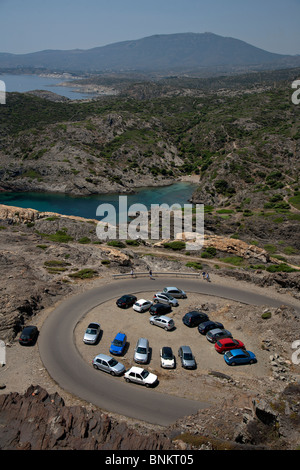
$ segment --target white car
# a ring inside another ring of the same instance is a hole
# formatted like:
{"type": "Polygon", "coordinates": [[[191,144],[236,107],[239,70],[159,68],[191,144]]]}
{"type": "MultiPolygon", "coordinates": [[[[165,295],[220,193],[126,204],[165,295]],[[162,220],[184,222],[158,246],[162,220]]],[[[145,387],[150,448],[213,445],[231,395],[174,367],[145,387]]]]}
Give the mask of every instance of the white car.
{"type": "Polygon", "coordinates": [[[151,373],[145,369],[138,367],[134,366],[125,372],[124,377],[126,382],[132,382],[147,386],[145,387],[149,387],[152,386],[157,382],[158,378],[155,374],[151,373]]]}
{"type": "Polygon", "coordinates": [[[86,344],[95,344],[97,341],[101,330],[100,325],[101,324],[93,322],[89,324],[86,330],[83,338],[83,342],[86,344]]]}
{"type": "Polygon", "coordinates": [[[146,311],[149,310],[149,309],[153,303],[154,302],[147,300],[143,299],[139,299],[133,306],[133,309],[136,311],[141,313],[146,311]]]}
{"type": "Polygon", "coordinates": [[[160,353],[161,367],[164,368],[171,369],[175,368],[175,358],[172,351],[171,347],[163,347],[160,349],[160,353]]]}

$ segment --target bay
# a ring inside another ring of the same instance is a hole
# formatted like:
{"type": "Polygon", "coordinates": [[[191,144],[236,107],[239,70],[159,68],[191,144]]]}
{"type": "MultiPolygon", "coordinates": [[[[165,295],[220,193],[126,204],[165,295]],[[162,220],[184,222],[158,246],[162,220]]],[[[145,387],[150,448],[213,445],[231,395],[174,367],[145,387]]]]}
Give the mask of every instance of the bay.
{"type": "MultiPolygon", "coordinates": [[[[77,216],[92,219],[99,219],[96,215],[98,206],[102,204],[110,204],[115,208],[117,218],[120,214],[119,207],[119,194],[109,194],[95,195],[83,197],[74,197],[66,194],[23,192],[2,192],[0,195],[0,204],[25,208],[35,209],[41,212],[52,212],[64,215],[77,216]]],[[[127,195],[127,206],[129,207],[134,204],[142,204],[149,210],[152,204],[167,204],[170,206],[175,203],[180,205],[189,204],[189,200],[197,186],[197,184],[185,182],[178,182],[169,186],[159,187],[150,187],[137,189],[135,194],[127,195]]]]}
{"type": "Polygon", "coordinates": [[[39,90],[50,91],[57,94],[68,98],[72,100],[90,99],[94,96],[87,93],[83,93],[75,91],[72,87],[60,86],[56,86],[60,83],[68,79],[60,77],[56,78],[47,76],[23,74],[1,74],[0,78],[5,84],[6,88],[6,92],[18,92],[23,93],[35,90],[39,90]]]}

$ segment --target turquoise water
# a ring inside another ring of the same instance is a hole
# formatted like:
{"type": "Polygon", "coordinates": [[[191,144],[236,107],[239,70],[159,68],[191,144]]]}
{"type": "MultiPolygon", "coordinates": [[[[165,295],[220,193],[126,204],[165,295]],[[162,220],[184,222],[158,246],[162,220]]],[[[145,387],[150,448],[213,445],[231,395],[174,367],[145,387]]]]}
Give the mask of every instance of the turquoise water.
{"type": "MultiPolygon", "coordinates": [[[[119,194],[96,195],[85,197],[74,197],[62,194],[44,193],[35,193],[31,192],[27,193],[4,192],[0,194],[0,204],[4,204],[18,207],[35,209],[41,212],[53,212],[65,215],[70,215],[93,219],[97,219],[96,215],[97,207],[101,204],[111,204],[115,207],[117,216],[119,215],[119,194]]],[[[137,203],[145,205],[147,209],[151,209],[151,204],[166,204],[171,205],[175,203],[182,205],[188,204],[193,192],[198,185],[184,182],[180,182],[172,185],[164,187],[148,188],[139,189],[135,194],[127,195],[127,203],[128,207],[137,203]]]]}

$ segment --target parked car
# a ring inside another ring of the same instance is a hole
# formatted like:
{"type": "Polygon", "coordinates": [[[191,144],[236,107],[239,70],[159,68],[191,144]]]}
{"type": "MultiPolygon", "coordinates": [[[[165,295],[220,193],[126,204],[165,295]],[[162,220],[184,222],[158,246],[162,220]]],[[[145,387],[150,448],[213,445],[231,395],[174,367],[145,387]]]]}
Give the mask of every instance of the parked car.
{"type": "Polygon", "coordinates": [[[125,294],[127,295],[124,295],[117,300],[116,303],[119,308],[128,308],[134,305],[134,304],[137,300],[137,297],[133,295],[129,294],[125,294]]]}
{"type": "Polygon", "coordinates": [[[24,327],[19,338],[19,343],[22,345],[34,345],[37,339],[39,333],[37,327],[32,325],[27,325],[29,326],[24,327]]]}
{"type": "Polygon", "coordinates": [[[177,300],[169,294],[165,293],[157,292],[159,293],[154,294],[153,299],[154,302],[168,305],[173,306],[178,306],[179,304],[177,300]]]}
{"type": "Polygon", "coordinates": [[[160,355],[161,367],[163,368],[170,369],[175,368],[175,358],[171,347],[165,347],[167,346],[160,348],[160,355]]]}
{"type": "Polygon", "coordinates": [[[111,354],[118,355],[122,355],[124,351],[126,345],[127,339],[126,335],[123,333],[119,332],[115,337],[111,343],[110,349],[109,350],[111,354]]]}
{"type": "Polygon", "coordinates": [[[176,287],[165,287],[162,292],[165,293],[171,294],[173,298],[187,298],[187,297],[186,293],[182,290],[176,287]]]}
{"type": "Polygon", "coordinates": [[[148,310],[152,306],[153,302],[148,300],[142,299],[141,299],[134,303],[133,308],[136,311],[142,313],[148,310]]]}
{"type": "Polygon", "coordinates": [[[134,361],[137,363],[147,363],[149,358],[149,343],[148,339],[144,338],[139,338],[137,342],[136,347],[134,351],[134,361]]]}
{"type": "Polygon", "coordinates": [[[166,316],[151,316],[149,320],[151,325],[155,325],[165,329],[166,331],[169,330],[173,329],[175,325],[173,319],[170,318],[166,316]]]}
{"type": "Polygon", "coordinates": [[[213,343],[216,343],[218,340],[226,338],[232,338],[232,335],[228,330],[224,329],[217,328],[217,329],[210,330],[206,335],[207,340],[213,343]]]}
{"type": "Polygon", "coordinates": [[[215,344],[215,348],[218,353],[222,354],[229,350],[238,349],[246,349],[244,343],[236,339],[230,338],[219,339],[215,344]]]}
{"type": "Polygon", "coordinates": [[[225,352],[224,357],[225,362],[229,365],[233,366],[241,364],[252,364],[256,362],[257,362],[256,356],[253,352],[244,350],[242,349],[233,349],[235,350],[230,350],[225,352]]]}
{"type": "Polygon", "coordinates": [[[125,371],[125,366],[117,361],[116,359],[104,354],[99,354],[94,358],[92,363],[94,368],[97,369],[104,371],[114,376],[115,375],[122,375],[125,371]]]}
{"type": "Polygon", "coordinates": [[[150,307],[149,312],[151,315],[155,315],[157,316],[161,315],[165,315],[171,312],[172,310],[171,306],[169,305],[158,303],[156,304],[154,304],[150,307]]]}
{"type": "Polygon", "coordinates": [[[224,327],[222,323],[208,320],[198,325],[198,330],[200,334],[205,335],[211,330],[214,329],[224,329],[224,327]]]}
{"type": "Polygon", "coordinates": [[[188,346],[181,346],[178,351],[178,356],[180,357],[181,361],[182,367],[186,369],[192,369],[196,368],[196,362],[191,350],[192,349],[188,346]]]}
{"type": "Polygon", "coordinates": [[[149,387],[152,386],[157,383],[158,379],[158,378],[155,374],[151,373],[145,369],[138,367],[133,366],[130,369],[125,372],[124,377],[127,383],[128,382],[132,382],[147,386],[145,387],[149,387]]]}
{"type": "Polygon", "coordinates": [[[199,325],[199,324],[209,320],[207,314],[200,312],[196,311],[192,311],[187,313],[186,313],[182,319],[183,323],[187,326],[190,327],[194,327],[199,325]]]}
{"type": "Polygon", "coordinates": [[[100,325],[101,324],[93,322],[89,324],[86,330],[83,338],[83,342],[86,344],[95,344],[97,341],[101,330],[100,325]]]}

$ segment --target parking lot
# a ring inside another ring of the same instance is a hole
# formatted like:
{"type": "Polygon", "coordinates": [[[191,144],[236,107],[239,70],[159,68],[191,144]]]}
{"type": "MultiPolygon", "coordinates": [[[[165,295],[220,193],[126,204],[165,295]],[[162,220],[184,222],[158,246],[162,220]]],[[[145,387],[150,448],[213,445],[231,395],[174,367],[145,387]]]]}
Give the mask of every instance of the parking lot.
{"type": "MultiPolygon", "coordinates": [[[[80,353],[90,367],[92,367],[92,360],[97,354],[101,353],[110,355],[109,350],[111,342],[119,331],[127,334],[127,343],[123,356],[117,358],[127,369],[136,364],[133,359],[134,349],[139,338],[144,337],[149,340],[150,348],[150,359],[148,364],[143,367],[157,375],[159,380],[157,391],[196,399],[213,399],[213,394],[218,384],[210,372],[215,371],[228,375],[233,378],[236,383],[251,382],[252,377],[254,387],[255,378],[262,378],[269,374],[268,363],[268,353],[261,349],[261,342],[257,335],[242,327],[228,313],[235,302],[198,294],[187,293],[188,299],[179,299],[179,306],[173,308],[172,312],[167,315],[175,321],[175,329],[170,332],[149,323],[150,312],[141,313],[134,311],[132,307],[125,309],[117,307],[116,302],[117,298],[126,293],[121,291],[119,296],[112,300],[101,304],[81,319],[75,330],[75,342],[80,353]],[[224,327],[232,333],[233,337],[244,342],[247,349],[255,353],[258,360],[257,364],[231,367],[226,364],[223,357],[216,352],[213,344],[198,332],[198,328],[189,328],[182,323],[182,318],[186,312],[197,309],[201,309],[202,305],[210,319],[223,323],[224,327]],[[197,368],[193,370],[186,370],[182,368],[178,355],[178,348],[183,345],[190,346],[196,360],[197,368]],[[162,346],[170,346],[176,358],[176,368],[172,370],[161,369],[159,351],[162,346]],[[99,340],[96,345],[87,345],[82,342],[86,328],[90,322],[98,322],[101,326],[101,332],[99,340]]],[[[154,293],[150,291],[136,294],[138,299],[152,300],[154,293]]],[[[95,374],[101,374],[105,372],[95,370],[95,374]]],[[[114,380],[124,380],[121,376],[114,380]]]]}

